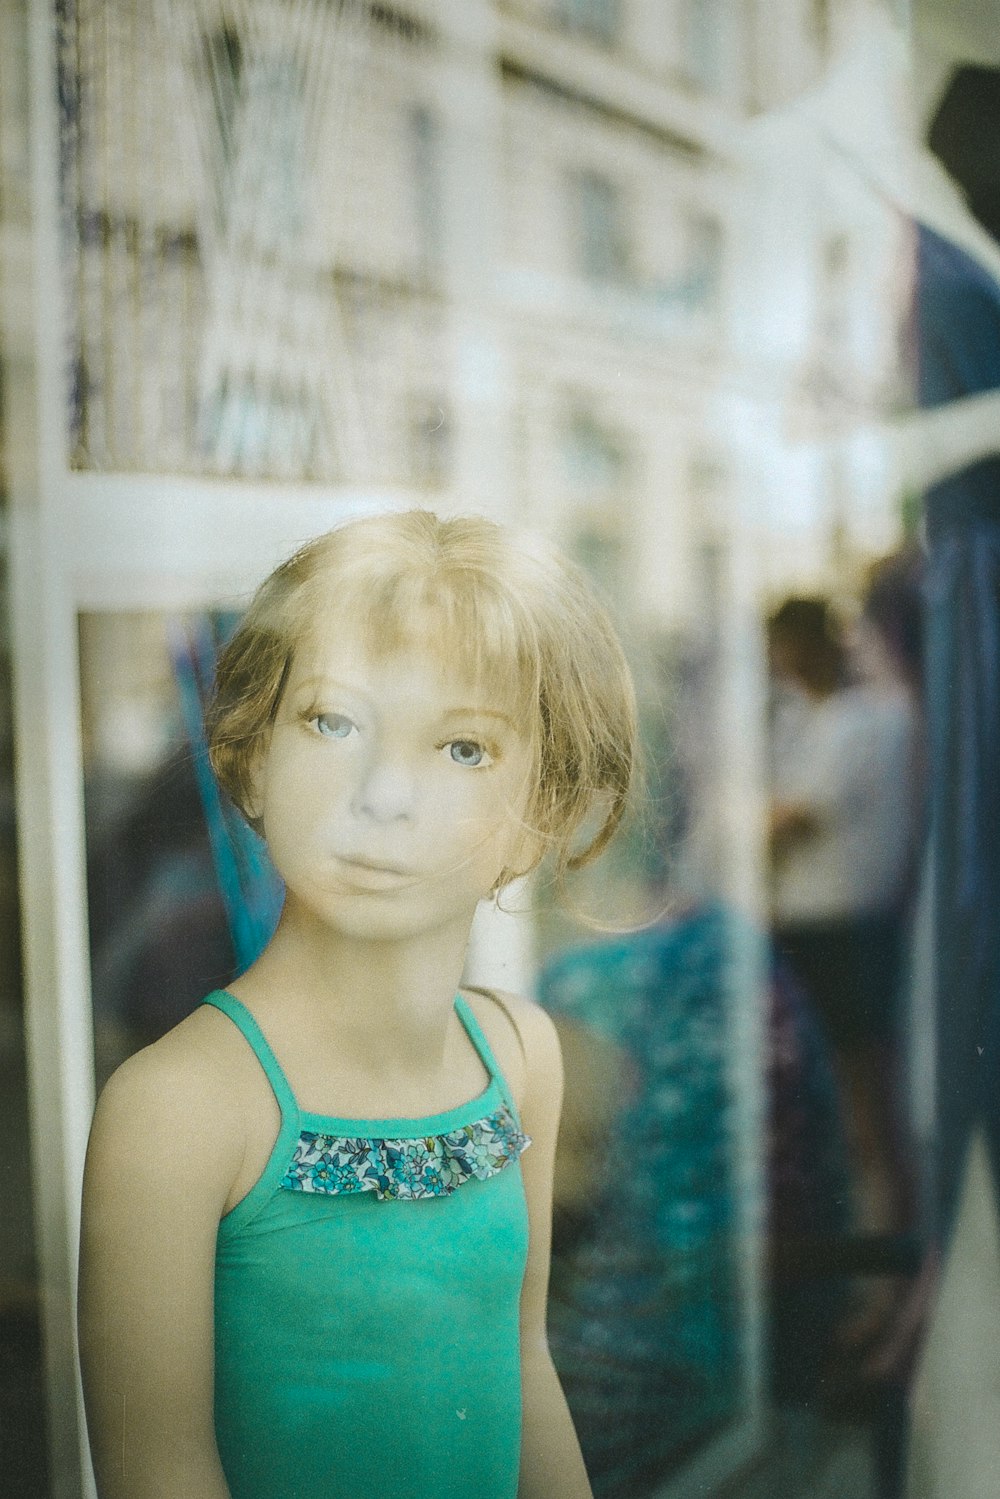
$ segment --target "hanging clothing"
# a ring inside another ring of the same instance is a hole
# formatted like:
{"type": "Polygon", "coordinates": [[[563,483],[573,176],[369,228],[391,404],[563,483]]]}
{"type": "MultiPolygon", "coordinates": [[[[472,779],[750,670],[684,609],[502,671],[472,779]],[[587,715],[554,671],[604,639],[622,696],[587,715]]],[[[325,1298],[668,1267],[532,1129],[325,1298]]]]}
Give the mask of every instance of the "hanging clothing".
{"type": "MultiPolygon", "coordinates": [[[[932,487],[925,496],[928,549],[926,611],[928,756],[934,857],[937,1111],[937,1213],[939,1234],[948,1236],[970,1134],[976,1121],[982,1124],[996,1179],[1000,1180],[1000,852],[1000,458],[993,456],[975,463],[932,487]]],[[[919,403],[927,408],[1000,386],[1000,284],[966,251],[926,226],[917,225],[917,291],[913,316],[919,403]]]]}
{"type": "MultiPolygon", "coordinates": [[[[539,999],[558,1022],[621,1057],[620,1081],[604,1138],[589,1138],[593,1164],[585,1206],[560,1210],[558,1185],[549,1316],[551,1349],[573,1414],[596,1499],[637,1499],[654,1494],[697,1446],[735,1417],[741,1397],[743,1311],[740,1300],[739,1182],[734,1173],[731,1019],[733,947],[746,940],[741,919],[713,902],[641,931],[566,949],[548,961],[539,979],[539,999]]],[[[764,1000],[768,1007],[768,1215],[771,1232],[781,1240],[844,1230],[846,1154],[832,1073],[822,1039],[796,986],[776,967],[764,1000]]],[[[773,1344],[776,1397],[785,1403],[814,1397],[839,1305],[839,1286],[811,1282],[774,1288],[773,1344]]],[[[564,1119],[595,1108],[568,1065],[564,1119]]]]}

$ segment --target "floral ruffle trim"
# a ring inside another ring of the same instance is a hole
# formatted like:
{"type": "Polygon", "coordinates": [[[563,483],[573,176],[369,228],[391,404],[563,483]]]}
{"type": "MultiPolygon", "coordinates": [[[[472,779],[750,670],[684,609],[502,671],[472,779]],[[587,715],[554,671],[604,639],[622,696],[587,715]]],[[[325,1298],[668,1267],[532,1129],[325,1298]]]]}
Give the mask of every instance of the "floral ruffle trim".
{"type": "Polygon", "coordinates": [[[302,1131],[291,1162],[279,1185],[285,1189],[316,1193],[337,1194],[374,1191],[379,1199],[417,1199],[447,1195],[472,1177],[485,1181],[515,1160],[532,1141],[520,1129],[506,1103],[489,1116],[449,1132],[421,1138],[352,1138],[302,1131]]]}

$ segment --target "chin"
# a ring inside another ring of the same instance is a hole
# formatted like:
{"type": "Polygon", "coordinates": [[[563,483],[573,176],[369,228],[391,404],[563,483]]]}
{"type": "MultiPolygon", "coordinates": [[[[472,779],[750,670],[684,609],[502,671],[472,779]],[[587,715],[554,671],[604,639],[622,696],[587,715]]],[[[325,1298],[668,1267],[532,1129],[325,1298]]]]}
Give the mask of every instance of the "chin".
{"type": "Polygon", "coordinates": [[[418,902],[411,903],[382,896],[364,896],[307,903],[311,918],[334,937],[360,942],[388,943],[422,938],[439,931],[453,930],[460,925],[470,930],[475,910],[474,906],[464,905],[456,909],[422,908],[418,902]]]}

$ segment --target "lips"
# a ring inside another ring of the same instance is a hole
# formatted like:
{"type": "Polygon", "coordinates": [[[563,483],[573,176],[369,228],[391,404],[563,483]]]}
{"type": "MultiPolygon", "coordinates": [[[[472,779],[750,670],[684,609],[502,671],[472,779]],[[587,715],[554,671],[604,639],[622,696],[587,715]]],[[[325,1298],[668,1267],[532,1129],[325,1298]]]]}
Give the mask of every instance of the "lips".
{"type": "Polygon", "coordinates": [[[336,862],[342,879],[347,885],[360,889],[378,890],[393,888],[411,883],[417,878],[414,872],[403,867],[362,857],[338,856],[336,862]]]}
{"type": "Polygon", "coordinates": [[[401,877],[413,877],[413,872],[401,866],[360,856],[340,855],[337,860],[346,867],[366,872],[394,875],[401,877]]]}

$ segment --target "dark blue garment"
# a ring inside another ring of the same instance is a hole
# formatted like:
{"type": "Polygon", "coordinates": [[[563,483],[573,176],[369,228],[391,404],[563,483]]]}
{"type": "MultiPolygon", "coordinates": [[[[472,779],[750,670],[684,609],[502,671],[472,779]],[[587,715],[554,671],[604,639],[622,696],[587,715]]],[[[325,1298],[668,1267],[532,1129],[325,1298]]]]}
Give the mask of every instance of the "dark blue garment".
{"type": "MultiPolygon", "coordinates": [[[[918,400],[925,409],[1000,387],[1000,287],[990,273],[967,252],[927,227],[918,225],[917,262],[917,294],[914,311],[918,400]]],[[[928,489],[925,499],[928,532],[933,538],[939,530],[978,520],[1000,522],[1000,457],[991,455],[928,489]]]]}
{"type": "MultiPolygon", "coordinates": [[[[927,491],[926,670],[931,813],[934,854],[937,1051],[937,1227],[943,1237],[951,1223],[971,1129],[982,1123],[1000,1181],[1000,458],[990,457],[967,467],[927,491]]],[[[918,225],[918,278],[914,320],[920,405],[930,408],[966,395],[1000,387],[1000,285],[972,256],[935,232],[918,225]]]]}

